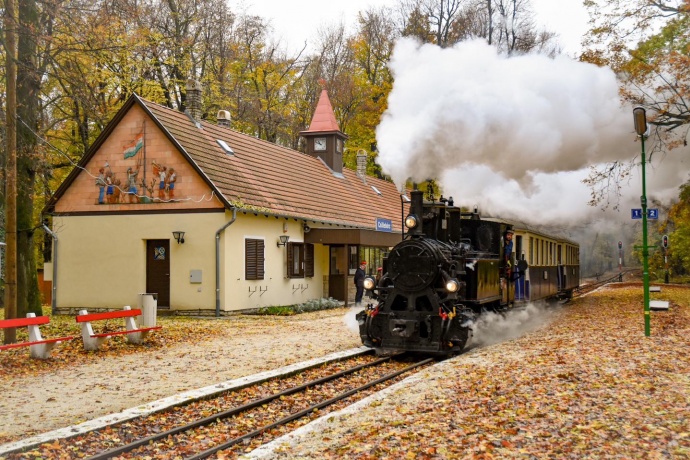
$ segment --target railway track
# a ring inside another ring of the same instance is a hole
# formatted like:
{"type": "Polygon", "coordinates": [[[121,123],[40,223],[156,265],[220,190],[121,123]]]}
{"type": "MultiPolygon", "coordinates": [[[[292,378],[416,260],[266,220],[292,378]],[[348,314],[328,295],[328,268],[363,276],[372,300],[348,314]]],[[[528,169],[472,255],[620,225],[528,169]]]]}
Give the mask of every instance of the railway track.
{"type": "Polygon", "coordinates": [[[434,359],[416,359],[401,355],[382,357],[368,354],[331,363],[295,374],[276,378],[254,385],[230,391],[188,404],[70,438],[55,441],[34,447],[28,452],[9,453],[6,460],[35,459],[37,453],[58,452],[75,454],[56,458],[87,458],[92,460],[142,458],[157,459],[180,458],[190,460],[213,458],[222,451],[224,458],[231,458],[261,445],[331,411],[339,409],[402,379],[405,374],[433,363],[434,359]]]}
{"type": "Polygon", "coordinates": [[[581,285],[573,291],[573,296],[578,297],[593,291],[604,285],[615,282],[619,282],[624,279],[628,276],[632,274],[637,274],[641,271],[638,269],[630,269],[614,275],[597,281],[581,285]]]}

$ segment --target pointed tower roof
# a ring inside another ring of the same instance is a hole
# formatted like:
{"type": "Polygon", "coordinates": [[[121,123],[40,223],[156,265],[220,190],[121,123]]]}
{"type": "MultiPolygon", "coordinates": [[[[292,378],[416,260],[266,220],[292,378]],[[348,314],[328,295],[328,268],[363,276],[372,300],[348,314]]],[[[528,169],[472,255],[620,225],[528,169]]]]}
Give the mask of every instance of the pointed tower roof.
{"type": "Polygon", "coordinates": [[[327,90],[323,89],[321,93],[310,125],[308,130],[301,133],[328,132],[339,132],[340,130],[339,126],[335,118],[334,112],[328,96],[327,90]]]}

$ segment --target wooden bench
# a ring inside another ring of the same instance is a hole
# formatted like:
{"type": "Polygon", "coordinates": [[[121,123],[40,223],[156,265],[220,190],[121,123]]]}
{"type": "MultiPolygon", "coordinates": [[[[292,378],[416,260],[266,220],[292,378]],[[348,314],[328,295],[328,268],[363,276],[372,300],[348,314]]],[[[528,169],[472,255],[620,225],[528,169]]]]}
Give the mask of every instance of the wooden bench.
{"type": "Polygon", "coordinates": [[[81,324],[81,332],[84,344],[85,350],[97,350],[104,341],[111,336],[126,334],[127,342],[137,344],[142,343],[150,331],[163,328],[160,326],[139,328],[134,321],[134,317],[140,316],[143,312],[139,309],[131,309],[130,306],[125,306],[123,310],[89,314],[86,310],[80,310],[78,316],[76,316],[76,322],[81,324]],[[101,333],[95,333],[91,324],[92,321],[106,320],[107,319],[125,318],[125,330],[101,333]]]}
{"type": "Polygon", "coordinates": [[[30,354],[32,358],[46,359],[50,357],[51,350],[59,343],[71,340],[75,337],[71,336],[49,339],[44,339],[41,334],[39,326],[50,322],[50,317],[46,316],[42,316],[36,317],[35,313],[28,313],[26,318],[5,319],[0,321],[0,329],[14,328],[19,327],[28,327],[29,341],[2,345],[0,347],[1,350],[30,346],[30,354]]]}

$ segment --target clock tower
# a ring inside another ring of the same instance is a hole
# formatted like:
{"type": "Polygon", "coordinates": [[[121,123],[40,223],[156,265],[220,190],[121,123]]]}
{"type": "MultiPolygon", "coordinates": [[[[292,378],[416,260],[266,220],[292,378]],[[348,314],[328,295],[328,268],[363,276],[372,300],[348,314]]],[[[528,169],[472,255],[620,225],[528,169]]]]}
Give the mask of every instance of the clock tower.
{"type": "Polygon", "coordinates": [[[305,138],[307,145],[306,153],[314,157],[319,158],[335,173],[342,173],[344,142],[348,137],[340,131],[337,121],[326,90],[323,89],[319,98],[315,112],[308,130],[300,132],[300,135],[305,138]]]}

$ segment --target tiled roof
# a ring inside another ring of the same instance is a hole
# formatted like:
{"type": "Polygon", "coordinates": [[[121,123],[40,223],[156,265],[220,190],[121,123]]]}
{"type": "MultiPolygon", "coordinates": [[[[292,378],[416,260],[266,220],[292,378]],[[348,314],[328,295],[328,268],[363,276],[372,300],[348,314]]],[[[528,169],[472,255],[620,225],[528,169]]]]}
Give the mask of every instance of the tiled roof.
{"type": "MultiPolygon", "coordinates": [[[[196,124],[184,113],[137,98],[179,145],[226,201],[243,209],[313,221],[363,228],[376,229],[376,218],[391,219],[394,232],[401,229],[401,203],[400,194],[393,183],[367,176],[363,179],[352,170],[345,168],[339,178],[319,159],[227,128],[203,121],[196,124]],[[216,140],[225,141],[235,154],[228,155],[216,140]]],[[[337,122],[333,128],[338,131],[337,122]]]]}

